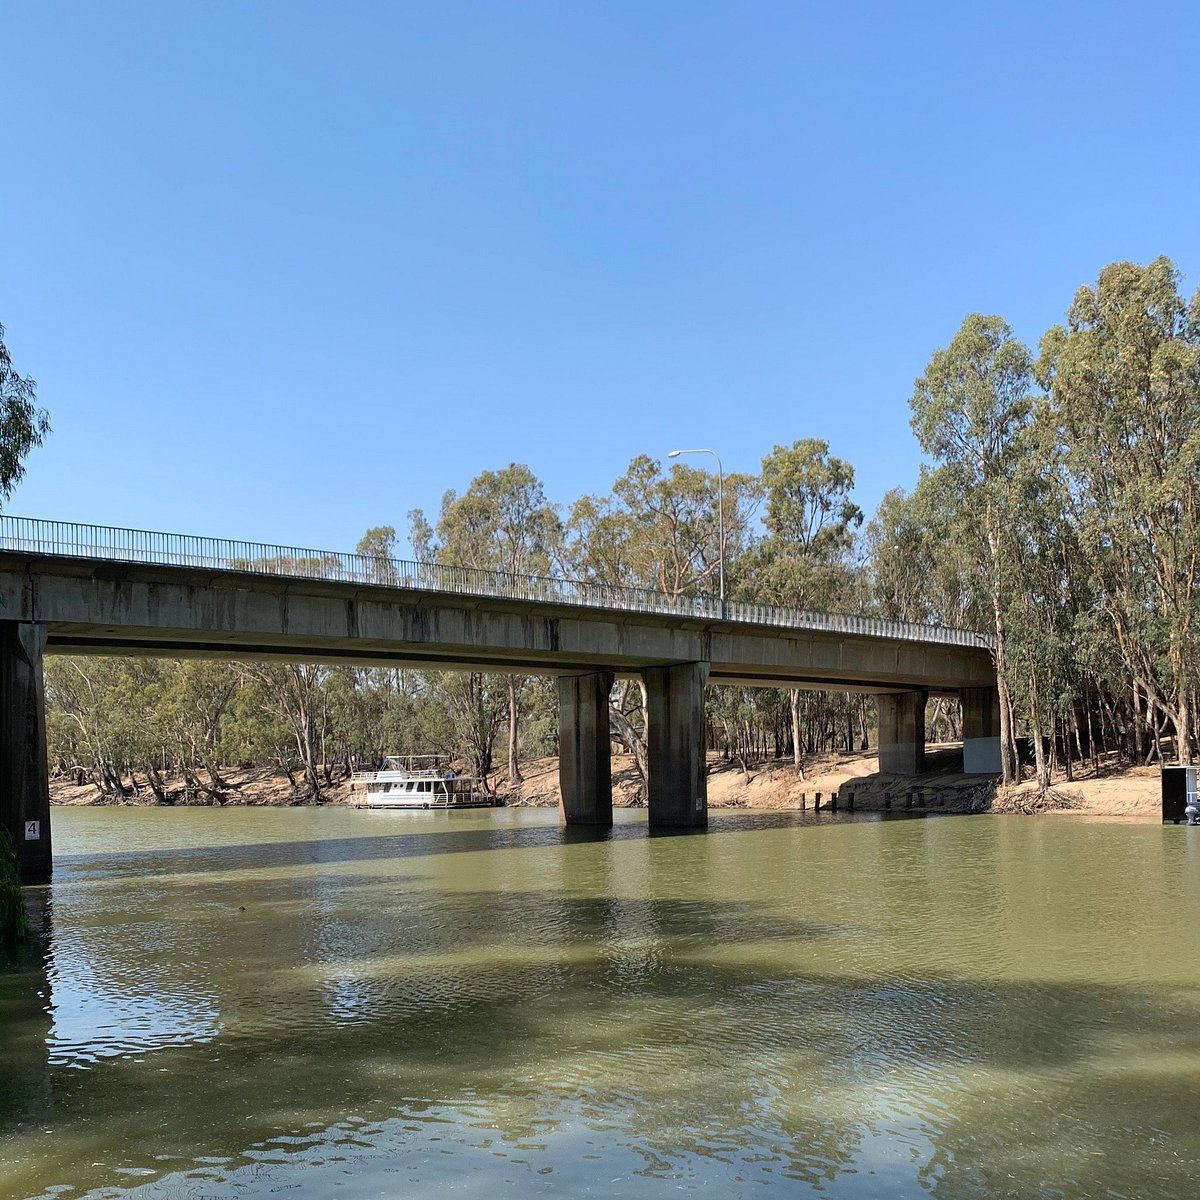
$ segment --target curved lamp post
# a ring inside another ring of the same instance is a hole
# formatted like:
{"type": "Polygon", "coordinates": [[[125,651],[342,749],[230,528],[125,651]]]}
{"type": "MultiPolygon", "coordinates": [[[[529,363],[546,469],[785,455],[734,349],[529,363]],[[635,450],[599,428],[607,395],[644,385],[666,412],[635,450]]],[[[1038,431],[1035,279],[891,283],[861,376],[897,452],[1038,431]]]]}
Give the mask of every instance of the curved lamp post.
{"type": "Polygon", "coordinates": [[[725,538],[723,514],[723,471],[721,461],[715,451],[705,448],[697,449],[680,449],[669,451],[668,457],[674,459],[681,455],[702,453],[712,455],[717,462],[718,474],[718,511],[719,533],[719,592],[721,616],[724,620],[726,613],[725,578],[725,538]]]}

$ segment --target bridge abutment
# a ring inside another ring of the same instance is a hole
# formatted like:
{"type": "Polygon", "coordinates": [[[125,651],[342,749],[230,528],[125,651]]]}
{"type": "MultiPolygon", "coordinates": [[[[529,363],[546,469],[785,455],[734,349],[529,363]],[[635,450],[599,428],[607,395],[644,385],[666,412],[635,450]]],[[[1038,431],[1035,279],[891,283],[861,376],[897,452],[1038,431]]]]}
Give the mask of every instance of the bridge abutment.
{"type": "Polygon", "coordinates": [[[878,746],[880,771],[901,774],[919,774],[925,769],[925,713],[927,694],[924,690],[892,694],[882,694],[877,697],[878,713],[878,746]]]}
{"type": "Polygon", "coordinates": [[[693,662],[673,666],[645,668],[642,672],[647,691],[647,797],[650,826],[662,828],[702,828],[707,826],[707,774],[705,754],[704,690],[709,668],[708,662],[693,662]]]}
{"type": "Polygon", "coordinates": [[[960,695],[963,718],[963,744],[964,774],[1002,774],[999,720],[999,700],[997,688],[961,688],[960,695]]]}
{"type": "Polygon", "coordinates": [[[614,677],[612,672],[603,671],[585,675],[558,677],[557,682],[559,709],[559,746],[560,818],[564,824],[608,827],[613,823],[609,702],[614,677]]]}
{"type": "Polygon", "coordinates": [[[43,654],[48,634],[44,625],[24,622],[0,621],[0,823],[12,840],[22,881],[32,882],[49,878],[52,867],[51,833],[43,674],[43,654]]]}

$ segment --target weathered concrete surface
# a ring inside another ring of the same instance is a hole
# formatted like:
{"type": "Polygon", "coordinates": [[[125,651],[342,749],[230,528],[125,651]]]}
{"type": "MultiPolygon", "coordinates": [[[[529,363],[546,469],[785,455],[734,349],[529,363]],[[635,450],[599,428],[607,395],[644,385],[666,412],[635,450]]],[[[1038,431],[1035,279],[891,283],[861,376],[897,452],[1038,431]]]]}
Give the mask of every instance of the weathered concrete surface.
{"type": "Polygon", "coordinates": [[[603,670],[634,676],[648,666],[708,661],[710,681],[868,691],[923,689],[943,695],[996,683],[988,650],[847,634],[707,621],[672,615],[590,609],[561,604],[483,598],[413,590],[285,579],[244,573],[121,564],[0,552],[0,591],[11,619],[45,623],[49,652],[138,653],[180,657],[303,658],[314,661],[527,671],[573,676],[603,670]]]}
{"type": "Polygon", "coordinates": [[[707,826],[707,767],[704,749],[704,690],[708,667],[706,663],[696,662],[667,667],[651,667],[643,672],[647,693],[647,797],[649,825],[658,828],[702,828],[707,826]]]}
{"type": "Polygon", "coordinates": [[[924,691],[877,696],[879,765],[880,771],[901,774],[918,774],[925,769],[925,711],[928,694],[924,691]]]}
{"type": "Polygon", "coordinates": [[[614,678],[611,672],[599,672],[581,676],[559,676],[557,680],[559,707],[559,745],[560,819],[566,825],[612,826],[613,820],[609,700],[614,678]]]}
{"type": "Polygon", "coordinates": [[[12,840],[21,877],[28,882],[49,878],[52,865],[51,830],[42,659],[47,633],[43,626],[0,620],[0,823],[12,840]]]}
{"type": "Polygon", "coordinates": [[[998,692],[994,687],[984,688],[962,689],[960,693],[963,717],[963,744],[964,774],[1000,774],[1002,770],[1000,741],[998,692]]]}

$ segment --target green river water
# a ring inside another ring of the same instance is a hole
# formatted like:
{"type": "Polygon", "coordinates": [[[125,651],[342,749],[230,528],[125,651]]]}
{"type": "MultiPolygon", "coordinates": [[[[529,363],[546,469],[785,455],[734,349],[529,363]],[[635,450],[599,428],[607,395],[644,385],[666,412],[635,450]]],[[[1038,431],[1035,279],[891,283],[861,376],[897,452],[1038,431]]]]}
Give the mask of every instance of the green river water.
{"type": "Polygon", "coordinates": [[[55,809],[56,873],[52,886],[28,892],[39,936],[28,949],[0,958],[0,1197],[127,1198],[538,1196],[1112,1197],[1200,1197],[1200,829],[1078,819],[714,813],[708,834],[649,837],[643,813],[622,812],[610,837],[559,831],[554,812],[369,813],[346,810],[55,809]]]}

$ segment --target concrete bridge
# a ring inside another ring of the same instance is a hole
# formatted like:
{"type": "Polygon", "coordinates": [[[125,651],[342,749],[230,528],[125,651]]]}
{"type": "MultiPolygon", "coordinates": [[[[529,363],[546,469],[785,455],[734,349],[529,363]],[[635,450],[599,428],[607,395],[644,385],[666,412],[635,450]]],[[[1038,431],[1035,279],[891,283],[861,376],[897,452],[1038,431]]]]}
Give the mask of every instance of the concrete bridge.
{"type": "Polygon", "coordinates": [[[994,666],[988,638],[977,633],[870,618],[769,608],[690,596],[671,601],[653,593],[552,578],[527,577],[381,558],[0,516],[0,821],[12,836],[24,877],[46,877],[52,866],[42,663],[45,653],[220,657],[550,674],[558,677],[562,816],[567,824],[608,825],[612,820],[608,698],[615,676],[639,676],[647,686],[648,808],[652,827],[703,827],[707,822],[703,704],[705,682],[868,692],[878,696],[880,769],[916,774],[923,766],[925,701],[931,693],[963,699],[965,770],[999,773],[999,747],[994,666]]]}

